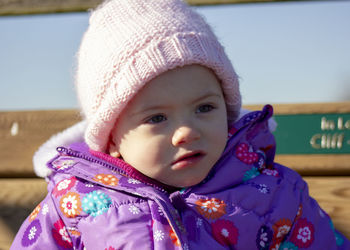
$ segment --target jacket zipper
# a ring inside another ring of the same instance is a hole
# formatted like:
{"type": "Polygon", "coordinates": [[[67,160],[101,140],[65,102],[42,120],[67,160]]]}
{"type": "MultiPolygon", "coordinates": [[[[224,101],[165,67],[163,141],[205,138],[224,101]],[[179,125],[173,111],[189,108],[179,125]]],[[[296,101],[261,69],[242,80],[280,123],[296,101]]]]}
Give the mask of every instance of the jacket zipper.
{"type": "MultiPolygon", "coordinates": [[[[63,154],[74,157],[78,158],[94,163],[101,165],[115,171],[119,172],[120,174],[128,176],[127,172],[121,169],[114,165],[110,164],[109,163],[98,159],[99,158],[92,157],[83,153],[64,147],[59,147],[55,150],[57,150],[59,154],[63,154]]],[[[172,213],[168,212],[165,212],[165,214],[168,218],[167,219],[169,223],[172,227],[174,231],[174,232],[179,240],[181,245],[183,245],[182,238],[178,233],[177,231],[179,230],[177,225],[174,221],[174,219],[170,219],[169,216],[172,213]]],[[[156,189],[166,194],[168,194],[169,193],[165,190],[155,185],[147,184],[139,180],[140,181],[146,185],[150,185],[156,189]]],[[[160,202],[156,199],[155,200],[157,204],[158,202],[158,205],[164,209],[164,208],[160,202]]],[[[188,191],[188,189],[185,190],[188,191]]]]}
{"type": "MultiPolygon", "coordinates": [[[[56,150],[61,154],[66,154],[66,155],[78,158],[94,163],[101,165],[119,173],[125,176],[129,176],[126,170],[121,169],[116,166],[109,163],[101,160],[97,158],[89,156],[85,154],[78,151],[73,150],[69,148],[63,147],[58,147],[56,150]]],[[[149,183],[145,183],[140,179],[134,178],[140,181],[146,185],[151,186],[159,191],[160,191],[166,194],[168,193],[165,189],[149,183]]]]}

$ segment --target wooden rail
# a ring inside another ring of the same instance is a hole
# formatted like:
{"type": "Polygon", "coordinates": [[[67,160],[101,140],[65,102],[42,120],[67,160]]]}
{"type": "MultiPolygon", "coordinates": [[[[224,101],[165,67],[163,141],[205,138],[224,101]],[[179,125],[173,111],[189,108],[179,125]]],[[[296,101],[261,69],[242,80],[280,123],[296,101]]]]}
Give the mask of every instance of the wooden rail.
{"type": "MultiPolygon", "coordinates": [[[[53,13],[72,12],[79,12],[94,8],[103,1],[101,0],[0,0],[0,16],[13,15],[43,14],[53,13]]],[[[303,1],[307,1],[305,0],[187,0],[188,3],[192,5],[207,5],[230,4],[254,3],[273,2],[303,1]]],[[[308,1],[323,1],[321,0],[307,0],[308,1]]]]}
{"type": "Polygon", "coordinates": [[[29,111],[25,112],[21,111],[15,112],[0,112],[0,160],[0,176],[9,178],[14,177],[35,177],[32,167],[32,159],[33,155],[40,145],[46,141],[50,136],[61,131],[66,128],[76,123],[80,120],[79,113],[75,110],[52,110],[50,111],[29,111]]]}

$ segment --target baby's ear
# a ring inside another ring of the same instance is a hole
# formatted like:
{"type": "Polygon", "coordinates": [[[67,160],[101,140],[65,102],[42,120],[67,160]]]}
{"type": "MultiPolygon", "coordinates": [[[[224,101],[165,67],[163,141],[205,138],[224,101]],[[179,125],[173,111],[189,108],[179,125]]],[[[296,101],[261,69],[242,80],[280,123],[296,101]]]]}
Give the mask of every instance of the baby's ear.
{"type": "Polygon", "coordinates": [[[118,150],[117,151],[117,147],[114,142],[110,140],[109,142],[108,149],[109,153],[112,157],[119,158],[121,156],[118,150]]]}
{"type": "Polygon", "coordinates": [[[110,151],[110,155],[113,157],[118,158],[120,157],[120,153],[117,151],[110,151]]]}

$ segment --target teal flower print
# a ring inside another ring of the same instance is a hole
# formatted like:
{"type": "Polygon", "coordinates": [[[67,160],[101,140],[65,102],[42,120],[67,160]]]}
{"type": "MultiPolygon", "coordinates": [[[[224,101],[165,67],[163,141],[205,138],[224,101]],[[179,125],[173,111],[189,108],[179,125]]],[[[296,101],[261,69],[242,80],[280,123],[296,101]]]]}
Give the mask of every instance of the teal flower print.
{"type": "Polygon", "coordinates": [[[280,245],[279,249],[282,250],[298,250],[298,247],[293,244],[294,243],[288,242],[284,242],[280,245]]]}
{"type": "Polygon", "coordinates": [[[98,191],[94,191],[89,193],[85,196],[84,197],[82,201],[82,205],[83,211],[95,217],[102,214],[108,210],[111,204],[111,200],[109,196],[99,190],[98,191]]]}
{"type": "Polygon", "coordinates": [[[260,173],[256,167],[251,168],[250,170],[246,171],[243,177],[243,181],[245,182],[256,177],[260,175],[260,173]]]}

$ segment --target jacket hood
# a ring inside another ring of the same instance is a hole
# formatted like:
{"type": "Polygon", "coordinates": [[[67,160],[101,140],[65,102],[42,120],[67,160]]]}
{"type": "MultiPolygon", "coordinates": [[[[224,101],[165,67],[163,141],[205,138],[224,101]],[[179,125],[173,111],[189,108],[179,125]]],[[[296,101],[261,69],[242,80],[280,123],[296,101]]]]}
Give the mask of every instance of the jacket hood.
{"type": "MultiPolygon", "coordinates": [[[[34,172],[37,176],[45,178],[50,175],[52,171],[46,165],[47,162],[57,155],[56,148],[60,146],[66,147],[74,143],[84,142],[84,137],[85,131],[87,127],[87,122],[88,121],[84,120],[54,135],[47,141],[42,145],[39,148],[35,153],[33,157],[34,172]]],[[[273,132],[277,126],[277,125],[273,118],[269,120],[269,127],[271,132],[273,132]]],[[[239,119],[251,111],[245,109],[241,109],[239,119]]]]}

